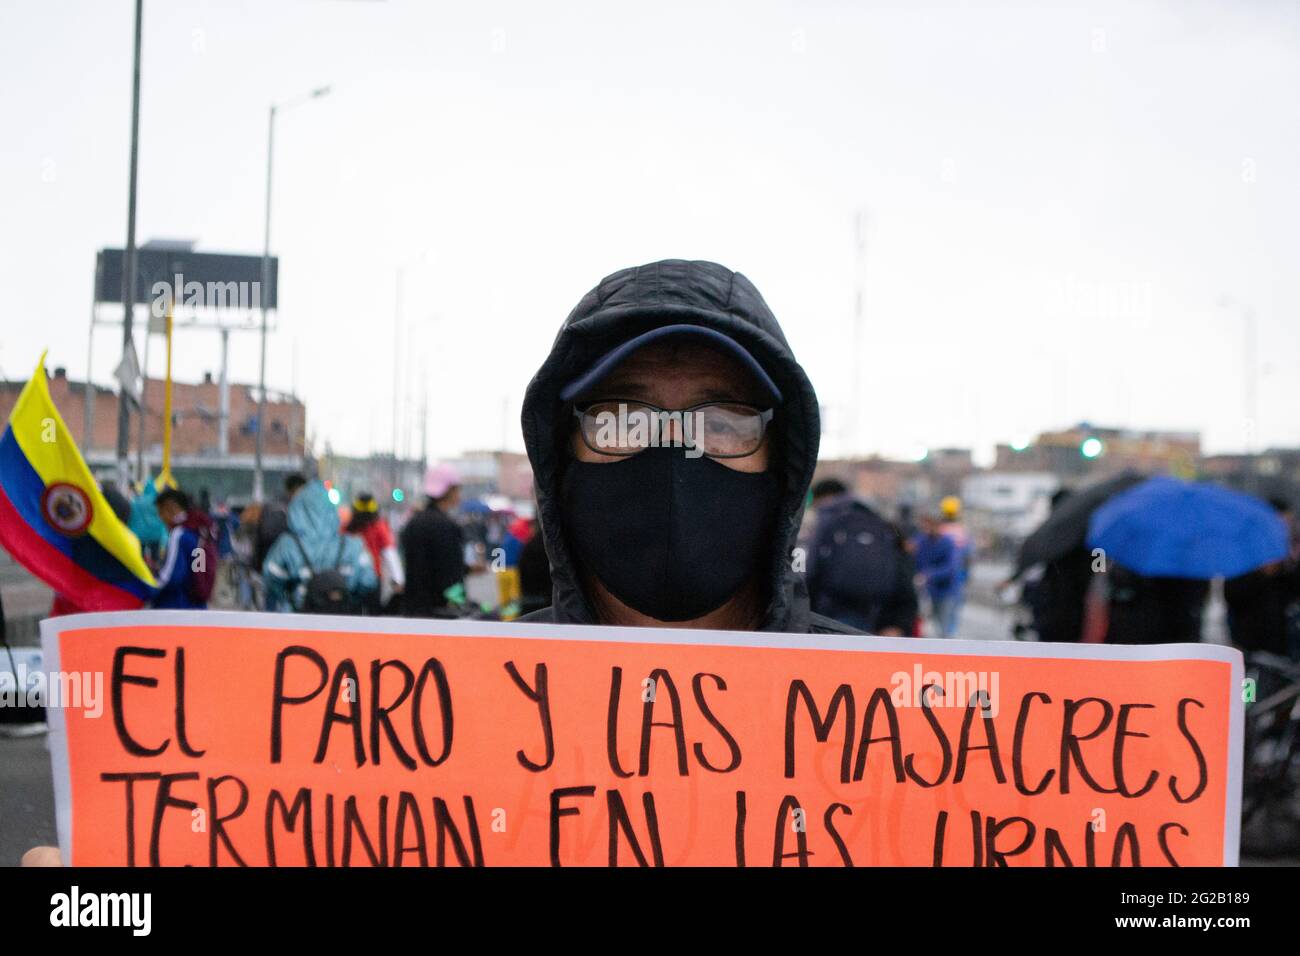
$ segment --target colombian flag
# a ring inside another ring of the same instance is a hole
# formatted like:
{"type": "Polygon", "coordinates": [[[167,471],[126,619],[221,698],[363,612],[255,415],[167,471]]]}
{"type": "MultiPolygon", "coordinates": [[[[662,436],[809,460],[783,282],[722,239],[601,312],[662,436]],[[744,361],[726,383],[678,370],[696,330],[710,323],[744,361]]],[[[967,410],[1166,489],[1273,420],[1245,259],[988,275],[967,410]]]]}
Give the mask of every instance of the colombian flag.
{"type": "Polygon", "coordinates": [[[138,608],[152,596],[156,586],[134,534],[113,512],[78,450],[49,394],[43,357],[19,397],[0,440],[0,543],[28,570],[85,610],[121,610],[138,608]]]}

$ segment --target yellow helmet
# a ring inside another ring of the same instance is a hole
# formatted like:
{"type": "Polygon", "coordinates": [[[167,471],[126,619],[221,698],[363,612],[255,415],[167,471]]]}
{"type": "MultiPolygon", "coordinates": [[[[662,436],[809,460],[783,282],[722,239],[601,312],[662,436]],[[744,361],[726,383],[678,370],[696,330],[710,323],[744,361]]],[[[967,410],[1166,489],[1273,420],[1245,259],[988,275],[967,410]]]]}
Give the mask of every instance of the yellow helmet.
{"type": "Polygon", "coordinates": [[[959,516],[961,511],[961,500],[955,496],[945,496],[940,503],[940,509],[943,516],[950,519],[959,516]]]}

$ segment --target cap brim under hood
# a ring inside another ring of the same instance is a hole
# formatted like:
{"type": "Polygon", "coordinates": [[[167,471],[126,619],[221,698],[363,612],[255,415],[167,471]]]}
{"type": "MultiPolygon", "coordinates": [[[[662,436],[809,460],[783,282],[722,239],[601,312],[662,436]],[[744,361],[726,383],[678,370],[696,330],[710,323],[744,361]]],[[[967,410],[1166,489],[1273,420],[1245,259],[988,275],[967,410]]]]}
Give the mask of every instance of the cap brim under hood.
{"type": "Polygon", "coordinates": [[[775,415],[773,436],[779,443],[774,460],[784,482],[769,562],[769,601],[761,629],[770,631],[807,632],[812,625],[804,579],[792,570],[792,559],[806,495],[816,464],[820,433],[818,403],[812,385],[794,357],[776,319],[753,284],[742,275],[712,262],[668,260],[613,273],[587,294],[565,320],[548,357],[527,388],[522,415],[523,435],[533,470],[540,524],[552,569],[554,622],[594,623],[594,615],[582,591],[575,564],[564,539],[558,485],[569,455],[570,405],[559,398],[562,389],[618,344],[659,326],[674,324],[693,324],[720,331],[744,346],[770,375],[784,398],[775,415]]]}

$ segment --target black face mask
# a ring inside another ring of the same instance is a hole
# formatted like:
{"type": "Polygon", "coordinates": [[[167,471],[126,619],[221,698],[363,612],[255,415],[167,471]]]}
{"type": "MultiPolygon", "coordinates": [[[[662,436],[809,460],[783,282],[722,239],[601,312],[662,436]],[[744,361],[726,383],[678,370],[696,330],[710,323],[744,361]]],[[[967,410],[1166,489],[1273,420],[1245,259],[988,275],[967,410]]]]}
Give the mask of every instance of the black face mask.
{"type": "Polygon", "coordinates": [[[779,481],[772,472],[744,473],[705,457],[687,458],[682,448],[659,446],[611,463],[569,462],[560,490],[567,540],[581,562],[620,602],[659,621],[676,622],[697,618],[720,607],[770,559],[775,516],[780,497],[779,481]]]}

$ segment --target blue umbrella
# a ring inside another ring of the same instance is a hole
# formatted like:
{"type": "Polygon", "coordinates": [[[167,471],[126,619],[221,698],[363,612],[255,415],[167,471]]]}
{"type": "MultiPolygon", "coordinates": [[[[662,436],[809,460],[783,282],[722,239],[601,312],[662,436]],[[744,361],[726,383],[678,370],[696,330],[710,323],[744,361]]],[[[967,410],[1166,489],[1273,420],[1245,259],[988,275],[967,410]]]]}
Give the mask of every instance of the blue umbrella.
{"type": "Polygon", "coordinates": [[[1188,482],[1166,477],[1154,477],[1112,498],[1092,515],[1087,541],[1090,547],[1103,549],[1107,557],[1143,576],[1201,579],[1238,576],[1288,555],[1287,531],[1282,520],[1268,504],[1254,497],[1210,484],[1188,482]]]}
{"type": "Polygon", "coordinates": [[[464,501],[460,504],[460,511],[465,514],[486,514],[491,513],[491,507],[481,500],[476,498],[472,498],[464,501]]]}

